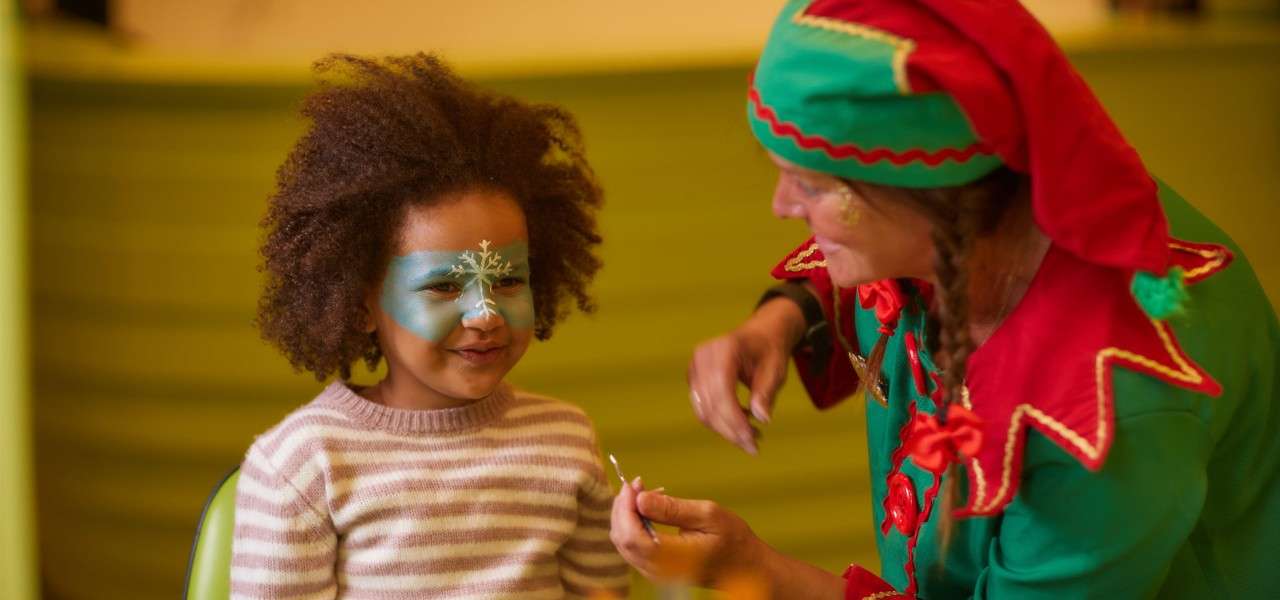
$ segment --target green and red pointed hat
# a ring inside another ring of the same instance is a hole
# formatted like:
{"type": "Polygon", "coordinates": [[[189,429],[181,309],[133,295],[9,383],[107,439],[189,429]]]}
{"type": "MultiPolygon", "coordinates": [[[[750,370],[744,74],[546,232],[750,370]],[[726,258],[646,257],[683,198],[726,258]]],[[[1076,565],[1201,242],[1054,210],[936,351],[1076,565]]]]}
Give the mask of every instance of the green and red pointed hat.
{"type": "Polygon", "coordinates": [[[1154,179],[1045,29],[1015,0],[790,0],[776,20],[749,89],[748,114],[753,133],[767,149],[800,166],[850,179],[911,188],[951,186],[973,182],[1003,165],[1031,176],[1035,221],[1056,244],[1090,263],[1163,275],[1171,264],[1167,226],[1154,179]]]}

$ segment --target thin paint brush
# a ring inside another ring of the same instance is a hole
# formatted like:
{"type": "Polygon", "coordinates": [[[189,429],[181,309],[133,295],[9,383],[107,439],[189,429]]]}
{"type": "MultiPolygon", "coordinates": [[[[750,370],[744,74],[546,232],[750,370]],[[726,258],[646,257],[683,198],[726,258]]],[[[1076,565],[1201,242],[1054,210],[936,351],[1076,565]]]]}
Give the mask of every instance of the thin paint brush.
{"type": "MultiPolygon", "coordinates": [[[[637,511],[637,513],[643,526],[655,543],[660,543],[659,538],[650,520],[642,515],[637,511]]],[[[627,487],[631,487],[627,479],[624,475],[617,459],[613,454],[609,454],[609,458],[614,467],[617,474],[623,486],[627,487]]]]}

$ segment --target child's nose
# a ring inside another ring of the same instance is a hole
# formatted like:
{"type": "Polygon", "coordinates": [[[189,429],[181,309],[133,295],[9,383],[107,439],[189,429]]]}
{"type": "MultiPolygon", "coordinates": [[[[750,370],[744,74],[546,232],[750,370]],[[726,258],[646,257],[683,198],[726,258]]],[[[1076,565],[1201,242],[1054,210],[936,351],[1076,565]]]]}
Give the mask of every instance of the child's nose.
{"type": "Polygon", "coordinates": [[[495,330],[505,325],[505,321],[498,311],[490,310],[478,310],[467,313],[463,318],[462,325],[465,327],[487,332],[495,330]]]}

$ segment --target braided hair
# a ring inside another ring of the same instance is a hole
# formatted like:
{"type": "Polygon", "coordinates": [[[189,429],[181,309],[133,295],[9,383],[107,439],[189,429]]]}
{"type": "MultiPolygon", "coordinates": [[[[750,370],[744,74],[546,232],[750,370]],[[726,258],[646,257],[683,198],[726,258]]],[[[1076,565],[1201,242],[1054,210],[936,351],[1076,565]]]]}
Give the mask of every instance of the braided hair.
{"type": "MultiPolygon", "coordinates": [[[[930,218],[934,226],[932,237],[935,248],[935,273],[938,283],[938,311],[930,318],[932,334],[927,338],[932,353],[944,368],[942,377],[943,397],[937,411],[938,420],[945,420],[948,407],[960,401],[964,388],[968,359],[976,347],[970,332],[973,276],[971,261],[975,242],[981,237],[991,234],[1003,219],[1026,178],[1006,168],[1002,168],[975,182],[957,187],[910,190],[908,195],[930,218]]],[[[960,501],[958,466],[952,462],[946,474],[947,483],[939,506],[942,512],[939,517],[941,556],[945,556],[954,528],[952,512],[960,501]]]]}
{"type": "MultiPolygon", "coordinates": [[[[863,198],[888,196],[901,199],[924,215],[933,227],[931,236],[935,249],[934,269],[938,284],[935,296],[937,304],[927,320],[925,337],[928,349],[942,368],[942,400],[937,409],[937,417],[944,421],[949,405],[962,399],[967,363],[976,346],[970,332],[975,283],[985,282],[974,277],[973,255],[976,241],[995,233],[1029,185],[1027,177],[1002,167],[980,179],[965,185],[933,188],[886,188],[887,194],[861,194],[863,198]]],[[[940,535],[942,549],[948,547],[952,529],[952,511],[959,500],[957,469],[953,463],[947,474],[948,483],[941,498],[940,535]]],[[[868,359],[869,377],[878,379],[889,335],[881,335],[868,359]]],[[[845,180],[851,186],[877,187],[870,184],[845,180]]]]}

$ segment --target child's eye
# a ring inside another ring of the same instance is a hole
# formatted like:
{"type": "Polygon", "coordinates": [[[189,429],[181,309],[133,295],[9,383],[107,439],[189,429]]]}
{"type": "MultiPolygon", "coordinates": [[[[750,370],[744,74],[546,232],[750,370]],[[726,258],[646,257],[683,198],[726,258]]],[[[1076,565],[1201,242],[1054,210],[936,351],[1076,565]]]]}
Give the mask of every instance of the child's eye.
{"type": "Polygon", "coordinates": [[[519,277],[506,277],[495,282],[494,287],[496,289],[514,289],[524,284],[524,279],[519,277]]]}
{"type": "Polygon", "coordinates": [[[461,290],[460,286],[454,282],[438,282],[426,285],[421,289],[424,291],[439,295],[453,295],[459,293],[461,290]]]}

